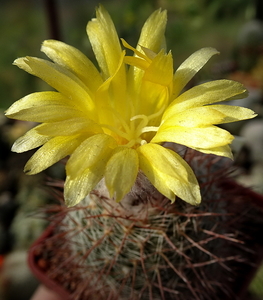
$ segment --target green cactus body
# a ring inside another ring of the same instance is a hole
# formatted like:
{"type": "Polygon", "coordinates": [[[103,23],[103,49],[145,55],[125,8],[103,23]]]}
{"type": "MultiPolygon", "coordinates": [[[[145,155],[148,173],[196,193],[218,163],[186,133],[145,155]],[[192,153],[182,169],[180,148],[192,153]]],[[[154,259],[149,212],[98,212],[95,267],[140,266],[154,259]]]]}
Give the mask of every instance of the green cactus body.
{"type": "Polygon", "coordinates": [[[156,191],[141,173],[134,187],[128,195],[119,203],[109,198],[103,180],[97,187],[82,203],[73,208],[60,208],[60,214],[53,217],[56,222],[53,236],[45,241],[42,251],[51,260],[47,273],[71,292],[72,299],[91,300],[96,299],[127,300],[148,299],[152,300],[187,299],[236,299],[234,281],[241,266],[246,265],[251,255],[246,245],[246,238],[241,229],[249,217],[254,223],[262,225],[262,220],[246,211],[247,218],[240,217],[240,208],[244,207],[244,195],[241,202],[232,197],[237,194],[235,190],[221,187],[224,173],[221,160],[212,156],[194,154],[189,160],[196,172],[202,188],[203,200],[201,207],[194,207],[178,199],[173,204],[156,191]]]}

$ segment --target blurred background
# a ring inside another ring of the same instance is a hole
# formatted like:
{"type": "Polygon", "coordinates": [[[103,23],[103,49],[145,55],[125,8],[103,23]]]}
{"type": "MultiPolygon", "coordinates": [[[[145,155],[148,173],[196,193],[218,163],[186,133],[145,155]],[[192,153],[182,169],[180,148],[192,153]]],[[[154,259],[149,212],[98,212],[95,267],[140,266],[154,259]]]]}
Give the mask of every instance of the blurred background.
{"type": "MultiPolygon", "coordinates": [[[[124,38],[132,45],[136,45],[142,25],[148,16],[156,9],[160,7],[168,10],[168,21],[166,33],[167,48],[172,50],[175,70],[192,52],[204,47],[215,47],[222,55],[213,58],[197,76],[192,84],[196,84],[211,79],[229,78],[242,82],[250,90],[249,98],[234,103],[254,109],[260,115],[251,121],[226,126],[233,134],[241,136],[234,144],[236,155],[236,165],[239,171],[237,177],[239,182],[252,188],[259,193],[263,193],[263,130],[262,111],[263,65],[263,0],[257,0],[103,0],[99,1],[93,0],[0,0],[0,154],[0,300],[19,300],[28,299],[38,284],[27,269],[26,258],[26,250],[41,233],[47,224],[41,213],[41,207],[53,201],[46,185],[47,178],[63,178],[63,167],[59,163],[42,174],[34,176],[25,176],[22,168],[32,153],[16,154],[10,151],[13,142],[34,125],[27,122],[9,120],[4,117],[4,111],[15,101],[32,92],[49,89],[45,83],[11,65],[16,58],[28,55],[46,58],[39,50],[43,40],[52,38],[61,40],[78,48],[90,58],[95,59],[85,32],[87,22],[95,15],[95,7],[101,2],[111,15],[120,37],[124,38]]],[[[250,289],[259,299],[263,299],[263,276],[259,272],[250,289]]]]}

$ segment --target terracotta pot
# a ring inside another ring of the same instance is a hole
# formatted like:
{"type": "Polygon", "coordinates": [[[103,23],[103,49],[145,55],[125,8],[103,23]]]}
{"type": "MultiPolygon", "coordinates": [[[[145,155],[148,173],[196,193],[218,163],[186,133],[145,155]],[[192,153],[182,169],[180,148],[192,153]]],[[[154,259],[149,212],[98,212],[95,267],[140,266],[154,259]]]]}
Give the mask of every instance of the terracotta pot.
{"type": "Polygon", "coordinates": [[[43,253],[41,253],[41,247],[44,241],[52,237],[54,230],[54,226],[52,225],[46,229],[43,233],[32,245],[29,250],[28,257],[28,263],[31,270],[38,280],[42,283],[48,288],[53,291],[59,296],[63,299],[66,300],[70,299],[70,294],[68,290],[62,287],[59,283],[48,276],[47,275],[46,271],[48,266],[48,261],[43,257],[43,253]]]}
{"type": "MultiPolygon", "coordinates": [[[[239,229],[243,231],[249,228],[249,232],[245,232],[245,236],[250,236],[244,245],[244,252],[247,260],[254,263],[253,265],[247,264],[248,263],[239,265],[237,275],[231,283],[231,289],[238,299],[248,300],[247,293],[248,287],[256,272],[263,258],[263,242],[259,232],[262,232],[263,228],[263,196],[256,193],[247,188],[242,187],[233,181],[226,180],[221,183],[221,187],[225,193],[230,193],[234,196],[229,206],[229,212],[234,215],[233,219],[229,217],[229,222],[236,223],[236,219],[234,219],[245,212],[243,211],[250,211],[252,215],[257,213],[256,217],[258,221],[262,217],[262,221],[258,227],[258,225],[254,226],[253,221],[253,217],[242,221],[244,228],[239,229]],[[249,253],[248,249],[254,251],[249,253]],[[241,265],[242,271],[240,268],[241,265]]],[[[29,251],[29,265],[32,271],[41,282],[59,295],[65,300],[70,299],[71,291],[72,287],[68,288],[71,284],[69,283],[64,284],[64,287],[51,277],[47,273],[49,266],[48,257],[45,257],[45,249],[44,244],[47,244],[47,240],[56,239],[60,237],[56,233],[54,238],[54,233],[56,230],[56,225],[51,225],[32,246],[29,251]]],[[[229,300],[234,300],[230,296],[229,300]]],[[[211,299],[215,299],[212,296],[211,299]]]]}

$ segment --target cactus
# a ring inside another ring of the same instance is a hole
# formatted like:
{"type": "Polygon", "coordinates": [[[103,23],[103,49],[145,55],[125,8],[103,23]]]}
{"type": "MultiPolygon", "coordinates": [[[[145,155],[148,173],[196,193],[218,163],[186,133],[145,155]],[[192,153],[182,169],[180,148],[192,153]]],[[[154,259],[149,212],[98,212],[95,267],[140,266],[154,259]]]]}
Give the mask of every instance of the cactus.
{"type": "Polygon", "coordinates": [[[186,158],[196,173],[201,187],[203,200],[199,207],[194,207],[179,199],[173,204],[163,196],[151,185],[143,174],[139,173],[136,183],[129,194],[119,203],[109,198],[103,180],[77,207],[67,208],[63,205],[56,208],[58,213],[51,216],[54,226],[54,234],[43,242],[38,250],[40,254],[39,266],[45,268],[49,277],[57,281],[72,294],[72,299],[90,300],[97,299],[126,300],[148,299],[152,300],[187,299],[237,299],[235,284],[240,268],[247,267],[252,255],[247,245],[251,238],[242,234],[242,226],[251,231],[248,225],[252,223],[263,226],[256,210],[248,213],[247,204],[243,200],[248,199],[242,193],[238,200],[234,198],[237,194],[235,189],[227,189],[223,184],[226,174],[230,169],[225,160],[211,155],[203,155],[188,150],[186,158]],[[245,217],[240,214],[239,208],[244,209],[245,217]],[[49,263],[43,265],[43,261],[49,263]]]}
{"type": "Polygon", "coordinates": [[[79,50],[60,41],[46,40],[40,48],[53,62],[28,56],[16,59],[14,64],[25,71],[46,81],[55,91],[33,93],[14,103],[6,112],[6,117],[41,123],[16,140],[11,150],[19,153],[40,147],[25,165],[24,171],[29,175],[37,174],[64,158],[69,157],[66,163],[66,179],[64,185],[64,204],[49,210],[58,212],[50,217],[54,225],[52,235],[38,247],[38,265],[45,270],[48,276],[61,284],[70,292],[73,299],[89,300],[186,299],[222,299],[234,292],[233,286],[229,285],[236,271],[230,266],[232,261],[240,262],[244,259],[239,232],[236,227],[239,221],[232,223],[233,215],[237,216],[241,205],[235,201],[233,192],[222,186],[226,166],[224,159],[215,158],[212,154],[232,159],[230,145],[234,138],[230,133],[215,125],[254,118],[256,114],[250,109],[216,104],[226,100],[247,97],[247,91],[241,84],[228,80],[209,81],[184,91],[191,79],[218,51],[213,48],[203,48],[195,52],[175,70],[171,51],[166,53],[164,33],[167,20],[167,12],[160,9],[152,13],[143,26],[136,48],[119,38],[111,17],[103,7],[98,6],[95,17],[87,24],[87,32],[99,69],[79,50]],[[182,144],[181,158],[173,143],[182,144]],[[194,151],[186,150],[186,146],[210,155],[206,156],[194,151]],[[133,57],[128,54],[129,50],[133,52],[133,57]]]}

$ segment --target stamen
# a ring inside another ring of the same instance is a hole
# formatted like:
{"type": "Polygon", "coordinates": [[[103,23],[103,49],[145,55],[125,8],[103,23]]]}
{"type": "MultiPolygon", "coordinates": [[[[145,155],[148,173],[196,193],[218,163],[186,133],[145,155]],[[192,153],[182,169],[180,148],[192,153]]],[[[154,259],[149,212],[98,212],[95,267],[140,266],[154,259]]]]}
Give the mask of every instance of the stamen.
{"type": "Polygon", "coordinates": [[[164,111],[166,107],[166,105],[163,105],[160,110],[153,114],[149,116],[148,115],[148,120],[151,120],[161,115],[164,111]]]}
{"type": "Polygon", "coordinates": [[[149,120],[147,116],[145,115],[137,115],[133,117],[129,120],[133,121],[137,119],[142,119],[142,120],[138,126],[137,127],[135,131],[135,135],[138,136],[140,136],[142,132],[142,129],[147,125],[149,120]]]}
{"type": "Polygon", "coordinates": [[[148,132],[157,132],[160,126],[146,126],[149,122],[151,120],[161,115],[165,109],[166,106],[164,104],[161,109],[157,112],[151,115],[147,116],[142,114],[143,115],[138,115],[134,116],[129,120],[132,121],[139,119],[142,119],[141,123],[138,125],[135,131],[136,135],[140,136],[142,134],[148,132]]]}
{"type": "Polygon", "coordinates": [[[160,126],[148,126],[144,127],[141,131],[141,133],[152,132],[157,132],[160,126]]]}
{"type": "Polygon", "coordinates": [[[143,114],[133,116],[130,120],[130,124],[128,125],[119,112],[110,107],[107,108],[116,118],[120,123],[123,130],[119,129],[115,126],[113,126],[106,124],[100,124],[101,127],[109,129],[112,132],[116,134],[127,141],[127,144],[123,144],[123,146],[131,148],[137,145],[143,145],[148,142],[140,137],[143,133],[152,132],[157,132],[160,126],[147,126],[149,121],[160,116],[163,112],[166,106],[164,104],[161,109],[157,112],[153,114],[148,116],[143,114]],[[140,123],[136,126],[133,121],[141,119],[140,123]]]}
{"type": "Polygon", "coordinates": [[[134,117],[130,118],[130,121],[133,121],[137,119],[142,119],[143,122],[147,124],[149,119],[149,117],[146,117],[148,116],[141,114],[143,115],[139,115],[133,116],[134,117]]]}

